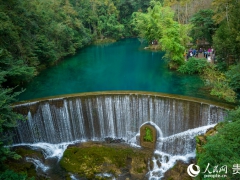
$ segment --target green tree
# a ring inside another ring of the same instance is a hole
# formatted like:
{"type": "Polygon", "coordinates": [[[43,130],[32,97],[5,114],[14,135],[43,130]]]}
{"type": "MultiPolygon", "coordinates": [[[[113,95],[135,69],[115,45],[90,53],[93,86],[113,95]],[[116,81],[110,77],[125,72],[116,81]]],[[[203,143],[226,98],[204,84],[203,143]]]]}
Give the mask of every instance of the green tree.
{"type": "Polygon", "coordinates": [[[206,59],[191,58],[190,57],[188,61],[187,61],[182,65],[178,68],[178,71],[185,74],[202,74],[204,70],[205,69],[206,69],[209,64],[206,60],[206,59]]]}
{"type": "Polygon", "coordinates": [[[211,8],[211,6],[212,0],[175,0],[164,0],[164,6],[169,6],[174,10],[175,14],[175,20],[182,24],[188,24],[192,16],[197,13],[200,9],[207,9],[211,8]]]}
{"type": "Polygon", "coordinates": [[[209,9],[201,9],[203,10],[199,10],[196,14],[194,14],[190,20],[190,21],[193,25],[192,29],[190,34],[193,39],[194,43],[195,42],[198,40],[205,40],[210,43],[212,43],[212,35],[213,35],[216,28],[215,24],[212,18],[214,13],[213,10],[209,9]]]}
{"type": "Polygon", "coordinates": [[[22,82],[25,82],[30,80],[35,74],[35,68],[33,67],[29,67],[25,64],[23,60],[19,59],[14,59],[11,54],[5,49],[1,49],[0,47],[0,70],[6,72],[5,78],[8,80],[8,85],[14,86],[22,84],[22,82]]]}
{"type": "Polygon", "coordinates": [[[143,0],[145,1],[139,0],[122,0],[118,2],[120,3],[116,3],[116,6],[119,11],[119,21],[123,26],[124,24],[124,31],[123,35],[128,37],[131,36],[131,37],[136,35],[134,30],[133,30],[132,26],[130,22],[131,22],[133,12],[147,12],[148,7],[150,6],[150,1],[152,0],[143,0]]]}
{"type": "Polygon", "coordinates": [[[29,2],[24,0],[22,1],[10,1],[6,3],[6,1],[1,1],[0,9],[1,13],[0,21],[3,25],[0,29],[0,48],[8,52],[9,56],[11,56],[14,62],[20,60],[25,67],[34,67],[38,70],[42,69],[42,67],[52,65],[58,60],[67,55],[75,53],[77,49],[82,47],[91,41],[91,36],[89,30],[83,26],[80,16],[69,0],[61,1],[50,0],[48,1],[44,0],[40,2],[36,0],[29,2]]]}
{"type": "Polygon", "coordinates": [[[239,72],[240,67],[240,63],[236,65],[232,65],[230,68],[226,73],[227,80],[228,79],[229,79],[229,83],[232,88],[237,91],[238,90],[240,89],[240,70],[239,72]]]}
{"type": "Polygon", "coordinates": [[[202,78],[204,79],[205,83],[206,86],[210,87],[211,91],[210,90],[210,94],[216,96],[229,102],[235,102],[236,98],[236,92],[231,88],[230,84],[229,79],[227,79],[225,74],[222,72],[218,71],[214,65],[210,65],[212,66],[206,66],[208,67],[203,70],[202,78]]]}
{"type": "Polygon", "coordinates": [[[184,63],[184,54],[185,48],[183,44],[182,43],[180,31],[180,27],[181,25],[176,22],[169,19],[169,21],[165,23],[168,24],[164,27],[163,31],[163,35],[161,39],[159,40],[162,46],[162,49],[166,51],[165,57],[170,60],[169,65],[170,69],[176,69],[181,65],[184,63]]]}
{"type": "Polygon", "coordinates": [[[149,8],[147,13],[137,12],[133,13],[133,24],[136,30],[141,38],[145,38],[150,44],[153,40],[157,40],[164,51],[166,51],[165,57],[169,60],[169,64],[170,68],[175,68],[182,64],[183,64],[184,60],[184,56],[183,56],[185,48],[185,43],[188,42],[189,38],[187,35],[188,34],[187,30],[190,28],[185,27],[177,22],[173,20],[174,12],[168,7],[162,7],[161,2],[151,1],[151,7],[149,8]]]}
{"type": "MultiPolygon", "coordinates": [[[[218,169],[219,168],[226,165],[228,169],[227,172],[227,178],[233,180],[237,180],[240,178],[239,177],[233,174],[233,172],[232,168],[234,164],[238,164],[240,157],[240,130],[239,132],[240,124],[240,108],[238,108],[235,110],[230,111],[228,116],[224,122],[220,125],[218,126],[217,131],[218,132],[211,136],[207,136],[207,142],[204,146],[203,144],[203,148],[202,152],[198,152],[197,155],[197,164],[202,168],[206,168],[209,162],[210,166],[209,170],[212,172],[213,170],[213,166],[218,166],[218,169]]],[[[200,180],[204,175],[203,173],[200,173],[200,180]]],[[[205,179],[211,179],[209,178],[203,178],[205,179]]]]}
{"type": "MultiPolygon", "coordinates": [[[[12,89],[5,89],[0,86],[0,171],[3,171],[5,166],[4,165],[4,161],[8,158],[12,158],[16,159],[20,158],[20,156],[10,150],[6,145],[10,145],[12,141],[12,137],[13,135],[11,132],[12,129],[17,126],[17,120],[23,119],[23,116],[12,111],[11,103],[15,101],[14,97],[20,93],[12,93],[12,89]]],[[[2,71],[0,74],[0,83],[4,81],[4,77],[7,73],[8,72],[2,71]]]]}
{"type": "MultiPolygon", "coordinates": [[[[27,179],[27,175],[22,174],[18,174],[15,172],[11,170],[8,170],[4,171],[4,172],[0,174],[0,179],[3,180],[25,180],[27,179]]],[[[34,178],[28,178],[28,180],[34,180],[34,178]]]]}
{"type": "Polygon", "coordinates": [[[163,8],[161,4],[156,2],[152,2],[152,6],[148,8],[148,9],[147,13],[137,12],[133,13],[133,18],[132,22],[136,31],[137,31],[140,37],[147,39],[147,40],[150,44],[153,40],[158,40],[162,38],[163,24],[164,24],[163,21],[167,18],[171,19],[173,16],[173,12],[168,8],[166,12],[164,8],[163,8]]]}
{"type": "Polygon", "coordinates": [[[226,0],[214,0],[213,3],[213,9],[215,14],[213,18],[218,25],[219,27],[213,37],[213,44],[217,54],[217,61],[221,63],[222,62],[226,63],[226,67],[230,67],[228,66],[235,63],[237,63],[240,61],[239,55],[240,57],[239,47],[240,49],[240,16],[239,11],[240,7],[240,3],[239,1],[231,0],[230,1],[226,0]]]}

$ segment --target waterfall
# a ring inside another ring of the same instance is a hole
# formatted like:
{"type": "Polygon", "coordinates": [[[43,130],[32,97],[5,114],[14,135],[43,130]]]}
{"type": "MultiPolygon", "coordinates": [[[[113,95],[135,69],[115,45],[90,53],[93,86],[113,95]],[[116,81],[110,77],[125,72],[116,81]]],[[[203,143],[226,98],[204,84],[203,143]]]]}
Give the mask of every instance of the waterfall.
{"type": "Polygon", "coordinates": [[[27,116],[27,121],[18,121],[18,126],[15,131],[16,135],[14,139],[14,143],[33,143],[42,142],[55,144],[65,142],[69,142],[78,140],[82,141],[95,140],[102,140],[106,137],[111,137],[122,138],[128,141],[138,133],[140,126],[144,123],[149,121],[155,123],[162,131],[163,137],[167,137],[191,129],[216,123],[223,120],[225,113],[224,108],[218,106],[200,102],[154,95],[130,94],[109,94],[104,95],[99,95],[83,96],[59,98],[32,102],[17,105],[13,108],[18,112],[27,116]]]}
{"type": "MultiPolygon", "coordinates": [[[[223,120],[226,113],[226,108],[212,103],[177,96],[163,95],[156,93],[108,93],[102,94],[87,93],[67,97],[47,99],[26,103],[19,104],[14,106],[15,111],[28,117],[26,121],[19,120],[18,125],[15,131],[14,143],[16,146],[21,145],[26,145],[35,148],[42,148],[45,159],[52,158],[60,159],[68,145],[76,142],[89,141],[89,140],[100,141],[107,137],[122,138],[130,144],[135,146],[139,145],[137,141],[141,126],[147,123],[152,124],[156,128],[158,136],[155,152],[151,160],[153,165],[151,170],[149,166],[148,178],[152,180],[161,179],[166,171],[175,164],[177,160],[187,161],[190,158],[195,157],[195,136],[203,133],[217,123],[223,120]]],[[[42,171],[46,171],[48,167],[43,165],[40,161],[32,159],[27,159],[35,164],[36,168],[42,168],[42,171]]],[[[72,174],[72,179],[76,178],[72,174]]]]}
{"type": "Polygon", "coordinates": [[[31,162],[35,165],[37,172],[40,168],[41,171],[46,172],[49,168],[49,167],[44,165],[41,161],[36,159],[27,157],[26,160],[27,162],[31,162]]]}
{"type": "Polygon", "coordinates": [[[201,134],[205,133],[207,129],[214,127],[217,124],[211,124],[213,125],[209,125],[193,129],[192,129],[167,137],[161,139],[161,148],[157,148],[154,153],[154,155],[152,158],[153,166],[151,170],[149,166],[149,171],[147,175],[149,178],[149,180],[160,180],[163,176],[164,178],[164,174],[169,168],[173,167],[176,162],[180,160],[184,162],[188,162],[188,160],[195,157],[195,141],[194,137],[201,134]]]}

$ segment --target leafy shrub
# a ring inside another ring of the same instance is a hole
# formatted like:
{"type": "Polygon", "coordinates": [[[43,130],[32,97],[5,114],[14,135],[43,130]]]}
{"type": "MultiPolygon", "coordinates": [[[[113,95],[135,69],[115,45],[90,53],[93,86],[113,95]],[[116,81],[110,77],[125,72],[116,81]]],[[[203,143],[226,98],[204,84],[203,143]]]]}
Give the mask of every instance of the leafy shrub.
{"type": "Polygon", "coordinates": [[[207,63],[206,59],[190,58],[189,60],[184,63],[186,64],[181,65],[178,69],[178,71],[182,73],[187,74],[202,73],[204,69],[208,66],[208,61],[207,63]]]}
{"type": "Polygon", "coordinates": [[[229,68],[231,69],[226,72],[226,76],[229,80],[230,81],[229,83],[232,88],[236,90],[239,90],[240,88],[240,70],[239,72],[240,66],[240,62],[238,65],[234,65],[229,68]]]}
{"type": "Polygon", "coordinates": [[[215,66],[209,66],[203,70],[202,77],[205,81],[205,85],[211,88],[211,90],[210,94],[216,96],[229,102],[235,102],[236,98],[236,93],[231,87],[229,83],[229,79],[227,78],[225,74],[217,70],[216,70],[215,66]]]}
{"type": "Polygon", "coordinates": [[[4,172],[0,174],[0,180],[33,180],[36,178],[31,177],[33,178],[27,178],[27,175],[23,174],[19,174],[11,170],[8,170],[4,171],[4,172]]]}
{"type": "Polygon", "coordinates": [[[186,63],[179,67],[178,71],[182,73],[188,74],[192,74],[196,73],[201,74],[201,78],[205,81],[205,85],[209,87],[211,89],[210,92],[211,95],[216,96],[229,102],[235,102],[236,98],[236,92],[233,90],[240,88],[240,73],[238,72],[237,72],[240,67],[236,66],[235,68],[235,66],[226,74],[223,73],[217,70],[216,66],[208,63],[205,59],[190,58],[189,61],[185,62],[186,63]]]}
{"type": "MultiPolygon", "coordinates": [[[[209,169],[209,171],[213,172],[213,167],[218,165],[218,169],[223,166],[227,166],[227,179],[236,180],[240,179],[239,178],[239,174],[233,174],[233,165],[239,164],[240,154],[240,130],[239,132],[240,126],[240,106],[238,109],[230,111],[228,116],[223,124],[223,125],[216,129],[219,131],[215,135],[207,137],[207,143],[203,146],[203,150],[200,154],[198,151],[197,158],[198,164],[202,170],[201,171],[203,172],[206,168],[208,164],[210,164],[209,169]]],[[[200,173],[200,176],[204,176],[204,174],[205,173],[200,173]]],[[[206,179],[208,178],[203,178],[206,179]]]]}

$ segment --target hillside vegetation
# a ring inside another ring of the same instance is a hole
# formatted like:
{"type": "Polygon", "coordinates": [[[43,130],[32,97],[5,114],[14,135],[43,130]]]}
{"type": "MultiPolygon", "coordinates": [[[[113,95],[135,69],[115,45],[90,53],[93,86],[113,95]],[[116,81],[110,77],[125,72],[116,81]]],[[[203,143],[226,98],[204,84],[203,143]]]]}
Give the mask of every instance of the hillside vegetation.
{"type": "MultiPolygon", "coordinates": [[[[183,73],[197,73],[201,75],[209,88],[211,94],[231,102],[236,102],[237,93],[240,88],[240,50],[240,0],[184,0],[180,1],[176,0],[106,0],[33,0],[29,1],[25,0],[0,0],[0,158],[0,171],[5,172],[7,176],[13,172],[7,171],[3,163],[9,157],[17,159],[21,158],[4,146],[10,144],[12,134],[5,134],[16,125],[16,119],[23,119],[23,117],[13,112],[10,104],[15,101],[14,97],[21,92],[13,93],[14,87],[23,85],[28,82],[43,69],[48,67],[67,56],[75,54],[77,50],[96,41],[118,39],[126,37],[140,37],[140,40],[146,40],[150,45],[154,41],[159,43],[160,47],[166,52],[166,58],[169,62],[169,67],[177,69],[183,73]],[[188,42],[192,42],[194,47],[197,41],[207,41],[209,47],[213,47],[216,53],[214,64],[207,64],[202,60],[194,59],[190,61],[185,61],[184,54],[188,49],[188,42]]],[[[225,130],[231,130],[230,124],[225,126],[225,130]]],[[[232,139],[231,145],[238,142],[232,139]]],[[[229,134],[234,138],[237,134],[229,134]]],[[[203,163],[205,157],[200,156],[203,163]]],[[[213,144],[213,139],[208,142],[213,144]]],[[[231,120],[237,124],[238,121],[231,120]]],[[[229,138],[227,134],[223,136],[229,138]]]]}

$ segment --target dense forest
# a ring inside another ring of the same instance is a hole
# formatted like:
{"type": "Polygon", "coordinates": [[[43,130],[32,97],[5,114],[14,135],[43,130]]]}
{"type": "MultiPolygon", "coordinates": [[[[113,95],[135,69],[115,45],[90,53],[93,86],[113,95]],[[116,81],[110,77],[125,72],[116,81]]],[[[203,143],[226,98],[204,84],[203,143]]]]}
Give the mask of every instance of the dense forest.
{"type": "MultiPolygon", "coordinates": [[[[176,69],[181,73],[198,74],[205,80],[211,94],[231,102],[236,102],[237,94],[240,88],[240,13],[239,15],[240,4],[240,0],[157,0],[153,1],[147,0],[42,0],[34,0],[30,1],[22,0],[0,0],[0,120],[0,170],[4,172],[3,162],[7,157],[18,158],[20,157],[3,146],[11,142],[11,135],[4,133],[16,125],[16,119],[24,119],[19,115],[12,112],[10,104],[14,102],[14,98],[19,92],[14,92],[14,88],[28,82],[42,70],[54,64],[58,61],[69,55],[73,55],[79,49],[96,41],[113,40],[129,37],[139,37],[140,40],[146,40],[150,45],[153,40],[157,40],[161,47],[166,53],[165,57],[169,62],[169,67],[176,69]],[[196,41],[203,40],[208,42],[210,46],[214,48],[216,52],[215,64],[206,63],[206,61],[193,58],[186,62],[183,55],[188,50],[190,41],[198,49],[196,41]]],[[[237,128],[239,125],[239,112],[237,111],[233,117],[237,128]]],[[[229,151],[234,151],[235,146],[229,151]]]]}
{"type": "Polygon", "coordinates": [[[146,39],[150,42],[154,40],[158,40],[160,48],[166,52],[165,56],[169,62],[169,67],[172,69],[177,69],[179,72],[191,74],[196,73],[202,77],[211,95],[214,95],[229,102],[235,102],[237,97],[237,92],[240,87],[239,60],[239,15],[237,14],[239,6],[239,1],[226,1],[221,1],[166,1],[162,4],[156,1],[151,1],[150,6],[146,13],[142,12],[133,12],[133,24],[136,31],[140,37],[146,39]],[[208,49],[209,48],[214,48],[215,54],[214,64],[208,63],[204,60],[193,58],[186,62],[183,54],[187,52],[191,48],[200,48],[200,47],[208,49]],[[207,44],[200,44],[197,42],[207,42],[207,44]],[[189,42],[193,42],[190,48],[189,46],[189,42]]]}
{"type": "Polygon", "coordinates": [[[1,56],[1,70],[6,72],[5,77],[8,85],[14,86],[25,82],[29,80],[38,73],[41,69],[53,64],[65,56],[74,54],[76,50],[92,42],[97,39],[110,38],[118,39],[124,36],[132,36],[131,32],[127,30],[131,17],[131,13],[141,8],[146,10],[147,4],[141,4],[140,1],[124,2],[107,0],[103,1],[89,1],[81,0],[77,1],[65,0],[60,0],[40,1],[36,0],[31,2],[25,1],[1,1],[1,36],[0,48],[1,56]]]}

